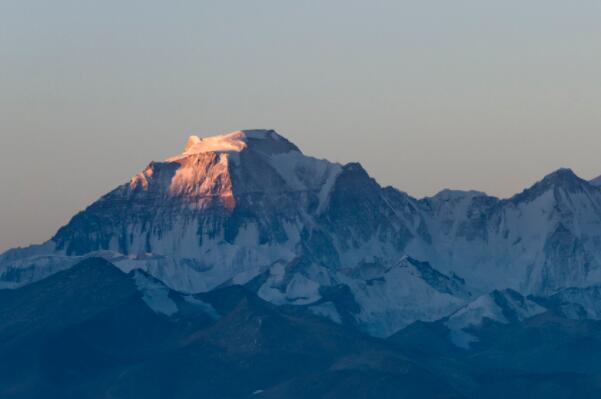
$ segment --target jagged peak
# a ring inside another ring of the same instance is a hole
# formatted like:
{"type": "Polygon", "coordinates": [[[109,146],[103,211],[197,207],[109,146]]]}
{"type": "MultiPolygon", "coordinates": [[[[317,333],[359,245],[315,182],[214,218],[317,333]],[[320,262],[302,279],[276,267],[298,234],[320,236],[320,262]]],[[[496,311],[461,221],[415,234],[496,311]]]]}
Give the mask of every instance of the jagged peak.
{"type": "Polygon", "coordinates": [[[584,190],[588,187],[590,188],[591,184],[578,176],[569,168],[560,168],[548,174],[544,178],[537,182],[529,188],[511,198],[510,200],[519,202],[524,200],[529,201],[550,190],[556,189],[560,188],[568,192],[576,192],[584,190]]]}
{"type": "Polygon", "coordinates": [[[568,168],[564,168],[562,167],[550,173],[543,178],[541,182],[549,182],[557,184],[574,181],[579,181],[583,180],[575,174],[572,169],[568,168]]]}
{"type": "Polygon", "coordinates": [[[533,187],[540,187],[544,189],[551,187],[561,187],[566,189],[570,191],[573,191],[579,188],[583,185],[588,185],[587,181],[582,179],[578,176],[569,168],[560,168],[545,176],[542,180],[536,183],[533,187]]]}

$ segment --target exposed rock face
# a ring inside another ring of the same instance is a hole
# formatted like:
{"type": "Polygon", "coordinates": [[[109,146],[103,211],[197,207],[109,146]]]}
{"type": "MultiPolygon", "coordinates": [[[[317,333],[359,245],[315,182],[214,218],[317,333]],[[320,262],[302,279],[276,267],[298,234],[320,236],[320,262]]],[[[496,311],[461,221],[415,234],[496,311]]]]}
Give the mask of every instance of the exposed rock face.
{"type": "Polygon", "coordinates": [[[107,194],[78,214],[43,245],[8,251],[0,257],[0,286],[15,287],[33,282],[91,256],[104,256],[123,270],[142,269],[174,289],[185,292],[204,292],[228,284],[248,284],[264,299],[276,304],[315,305],[315,309],[338,321],[349,318],[374,335],[386,336],[416,320],[432,321],[450,314],[480,295],[494,290],[512,289],[524,295],[548,296],[570,287],[584,287],[601,283],[601,188],[574,175],[569,169],[558,170],[518,195],[502,200],[482,193],[445,190],[435,196],[418,200],[391,187],[382,188],[357,162],[342,165],[306,156],[293,144],[272,130],[247,130],[209,138],[190,137],[183,153],[162,162],[154,162],[128,182],[107,194]],[[333,291],[347,294],[330,296],[333,291]]]}

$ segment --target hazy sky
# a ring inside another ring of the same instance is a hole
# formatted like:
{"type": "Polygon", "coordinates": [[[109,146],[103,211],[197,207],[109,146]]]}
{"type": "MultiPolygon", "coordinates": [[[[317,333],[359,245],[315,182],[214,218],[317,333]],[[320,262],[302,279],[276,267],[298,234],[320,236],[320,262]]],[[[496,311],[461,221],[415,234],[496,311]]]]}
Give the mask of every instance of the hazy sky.
{"type": "Polygon", "coordinates": [[[601,175],[601,2],[597,0],[349,1],[260,1],[170,1],[0,0],[0,249],[46,240],[76,212],[139,171],[148,163],[180,152],[189,134],[207,135],[245,128],[274,128],[309,154],[341,162],[358,161],[382,184],[391,184],[416,196],[430,195],[443,188],[476,189],[500,196],[510,196],[560,166],[570,167],[584,179],[601,175]]]}

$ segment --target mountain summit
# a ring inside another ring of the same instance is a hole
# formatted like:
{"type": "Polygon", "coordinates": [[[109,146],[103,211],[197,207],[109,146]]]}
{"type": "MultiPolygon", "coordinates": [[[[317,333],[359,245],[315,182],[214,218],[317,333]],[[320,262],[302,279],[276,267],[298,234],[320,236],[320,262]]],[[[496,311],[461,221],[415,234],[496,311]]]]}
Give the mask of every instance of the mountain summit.
{"type": "Polygon", "coordinates": [[[195,135],[190,136],[186,146],[182,155],[184,156],[210,152],[239,152],[248,149],[263,152],[269,154],[285,153],[291,151],[300,151],[297,147],[273,130],[260,130],[247,130],[237,131],[226,134],[201,138],[195,135]]]}
{"type": "Polygon", "coordinates": [[[449,315],[490,291],[510,289],[522,295],[551,295],[570,287],[585,287],[601,282],[601,189],[564,168],[553,173],[520,194],[504,201],[477,191],[444,191],[432,198],[416,199],[391,187],[383,188],[357,163],[339,164],[307,156],[295,145],[272,130],[246,130],[210,137],[190,136],[183,152],[162,162],[153,162],[129,181],[111,191],[72,218],[47,243],[8,251],[0,257],[0,287],[13,288],[34,282],[91,256],[101,256],[126,272],[140,268],[172,289],[193,294],[240,283],[274,305],[297,305],[339,323],[351,323],[376,336],[387,336],[415,321],[434,321],[449,315]]]}

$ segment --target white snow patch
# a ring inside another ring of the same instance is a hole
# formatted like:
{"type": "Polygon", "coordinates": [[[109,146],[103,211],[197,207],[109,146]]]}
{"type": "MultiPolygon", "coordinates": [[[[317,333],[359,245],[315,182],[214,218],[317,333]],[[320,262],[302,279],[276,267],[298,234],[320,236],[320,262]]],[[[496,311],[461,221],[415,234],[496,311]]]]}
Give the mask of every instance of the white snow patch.
{"type": "Polygon", "coordinates": [[[244,150],[248,146],[247,139],[273,139],[278,140],[282,138],[272,130],[264,130],[258,129],[256,130],[241,130],[219,135],[204,137],[200,137],[196,135],[190,136],[183,153],[177,156],[167,159],[167,161],[175,161],[186,156],[211,152],[239,152],[244,150]]]}
{"type": "Polygon", "coordinates": [[[178,312],[177,306],[173,300],[169,298],[169,289],[161,283],[139,272],[134,272],[134,280],[138,289],[143,295],[143,300],[154,312],[170,316],[178,312]]]}
{"type": "Polygon", "coordinates": [[[335,184],[336,180],[342,171],[342,167],[340,165],[336,165],[337,167],[332,168],[326,180],[322,186],[318,195],[319,201],[319,205],[317,211],[318,214],[320,214],[328,207],[330,195],[335,184]]]}
{"type": "Polygon", "coordinates": [[[270,163],[290,188],[296,191],[317,191],[319,200],[318,213],[325,209],[332,188],[337,178],[342,171],[342,165],[324,160],[306,156],[299,152],[291,151],[283,153],[273,154],[270,157],[270,163]]]}
{"type": "Polygon", "coordinates": [[[476,337],[463,330],[470,327],[480,327],[485,318],[502,323],[506,323],[507,321],[502,312],[502,309],[498,306],[490,295],[482,295],[452,315],[446,323],[447,326],[450,330],[450,337],[452,342],[457,346],[464,349],[469,349],[471,344],[478,341],[476,337]]]}
{"type": "Polygon", "coordinates": [[[314,305],[313,305],[308,308],[310,312],[318,316],[324,317],[338,324],[342,323],[341,317],[337,310],[335,305],[331,302],[326,302],[314,305]]]}
{"type": "Polygon", "coordinates": [[[417,320],[432,321],[442,318],[463,306],[466,302],[463,298],[438,291],[428,284],[419,276],[412,274],[410,268],[396,266],[389,268],[375,267],[370,273],[363,265],[365,275],[350,276],[340,273],[338,277],[341,283],[348,285],[361,309],[357,318],[369,334],[380,337],[389,336],[417,320]]]}
{"type": "Polygon", "coordinates": [[[270,275],[266,282],[259,288],[258,295],[265,300],[279,305],[284,304],[305,305],[313,303],[321,299],[319,292],[320,284],[300,273],[295,273],[286,283],[286,268],[284,263],[276,263],[270,269],[270,275]]]}
{"type": "Polygon", "coordinates": [[[319,288],[319,284],[298,273],[293,276],[293,277],[287,286],[286,291],[286,298],[289,302],[293,302],[297,304],[305,304],[312,303],[320,299],[319,288]]]}
{"type": "MultiPolygon", "coordinates": [[[[503,313],[503,309],[497,302],[492,294],[487,294],[479,297],[459,310],[449,317],[445,324],[449,328],[451,341],[460,348],[469,349],[471,344],[479,340],[464,329],[481,327],[485,319],[504,324],[509,322],[503,313]]],[[[508,308],[518,320],[523,320],[544,312],[546,310],[537,304],[525,298],[521,301],[515,299],[512,295],[502,292],[500,292],[504,299],[508,308]]]]}

